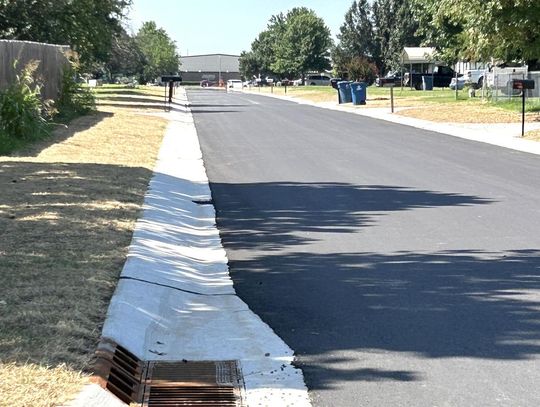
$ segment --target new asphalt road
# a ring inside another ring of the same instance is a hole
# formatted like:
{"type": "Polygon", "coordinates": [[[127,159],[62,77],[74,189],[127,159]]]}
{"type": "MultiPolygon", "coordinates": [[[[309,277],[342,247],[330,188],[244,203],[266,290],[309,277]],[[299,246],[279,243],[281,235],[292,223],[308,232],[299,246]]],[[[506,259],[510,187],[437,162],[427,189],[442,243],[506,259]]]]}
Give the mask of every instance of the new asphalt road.
{"type": "Polygon", "coordinates": [[[341,112],[332,111],[256,95],[192,89],[188,93],[209,176],[223,242],[229,256],[231,273],[239,296],[296,351],[314,406],[540,406],[540,157],[341,112]]]}

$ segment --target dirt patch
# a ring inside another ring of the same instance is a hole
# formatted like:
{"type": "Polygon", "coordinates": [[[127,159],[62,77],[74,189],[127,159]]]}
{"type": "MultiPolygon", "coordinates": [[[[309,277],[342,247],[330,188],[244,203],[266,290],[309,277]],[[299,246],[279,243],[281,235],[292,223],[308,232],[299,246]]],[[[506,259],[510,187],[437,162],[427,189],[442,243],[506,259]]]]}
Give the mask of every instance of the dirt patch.
{"type": "Polygon", "coordinates": [[[74,120],[70,126],[58,129],[52,138],[8,157],[0,157],[0,183],[3,192],[0,204],[0,274],[2,278],[0,289],[0,392],[0,406],[55,406],[64,402],[77,392],[85,381],[85,373],[98,341],[108,304],[127,254],[135,222],[138,216],[167,123],[165,119],[142,114],[123,105],[74,120]]]}

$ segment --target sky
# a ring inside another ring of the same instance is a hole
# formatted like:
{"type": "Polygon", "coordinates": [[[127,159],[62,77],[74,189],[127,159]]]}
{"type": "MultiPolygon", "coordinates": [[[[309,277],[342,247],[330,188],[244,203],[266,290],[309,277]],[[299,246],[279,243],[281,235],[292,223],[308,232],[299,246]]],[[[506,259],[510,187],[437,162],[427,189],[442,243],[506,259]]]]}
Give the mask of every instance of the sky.
{"type": "Polygon", "coordinates": [[[238,55],[242,51],[251,49],[251,44],[260,32],[264,31],[271,16],[281,12],[285,13],[292,8],[303,6],[314,10],[317,15],[323,19],[335,38],[344,20],[344,15],[352,4],[352,0],[295,0],[228,0],[223,1],[215,0],[134,0],[129,15],[130,21],[129,25],[133,32],[137,31],[145,21],[155,21],[158,26],[166,30],[169,35],[176,42],[180,56],[220,53],[238,55]]]}

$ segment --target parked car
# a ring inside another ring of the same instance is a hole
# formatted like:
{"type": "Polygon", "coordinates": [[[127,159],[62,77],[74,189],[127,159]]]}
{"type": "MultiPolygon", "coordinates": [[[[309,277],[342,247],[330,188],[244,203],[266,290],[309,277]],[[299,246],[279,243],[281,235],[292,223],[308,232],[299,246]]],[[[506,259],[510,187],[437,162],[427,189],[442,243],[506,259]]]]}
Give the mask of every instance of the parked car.
{"type": "MultiPolygon", "coordinates": [[[[458,90],[462,90],[467,82],[467,80],[463,77],[458,77],[457,80],[457,88],[458,90]]],[[[454,76],[451,81],[449,85],[449,88],[453,90],[457,89],[456,88],[456,79],[454,76]]]]}
{"type": "MultiPolygon", "coordinates": [[[[456,74],[453,69],[447,66],[441,65],[436,65],[432,73],[405,73],[403,80],[405,86],[411,86],[418,90],[422,90],[422,76],[433,76],[433,87],[445,88],[449,86],[453,77],[454,79],[456,74]]],[[[460,73],[458,76],[459,77],[463,76],[460,73]]]]}
{"type": "Polygon", "coordinates": [[[330,77],[325,75],[308,75],[306,78],[305,82],[307,85],[318,86],[328,86],[330,83],[330,77]]]}
{"type": "Polygon", "coordinates": [[[476,70],[467,70],[463,76],[464,79],[466,83],[469,83],[476,86],[476,87],[481,88],[486,77],[487,70],[483,69],[480,69],[476,70]]]}
{"type": "Polygon", "coordinates": [[[203,80],[200,82],[200,86],[203,87],[210,87],[215,85],[215,82],[214,82],[207,80],[203,80]]]}
{"type": "Polygon", "coordinates": [[[237,79],[231,79],[227,81],[227,88],[232,89],[242,89],[243,85],[242,81],[237,79]]]}

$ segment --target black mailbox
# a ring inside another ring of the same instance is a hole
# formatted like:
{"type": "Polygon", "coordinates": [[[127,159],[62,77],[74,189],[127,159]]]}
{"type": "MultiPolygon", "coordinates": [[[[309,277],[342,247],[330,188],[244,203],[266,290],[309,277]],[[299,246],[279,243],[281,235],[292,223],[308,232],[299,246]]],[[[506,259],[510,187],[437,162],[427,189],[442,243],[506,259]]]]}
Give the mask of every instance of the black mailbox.
{"type": "Polygon", "coordinates": [[[512,81],[512,85],[513,89],[520,90],[535,89],[535,84],[534,80],[528,80],[522,79],[524,80],[514,80],[512,81]]]}
{"type": "Polygon", "coordinates": [[[173,82],[182,82],[182,78],[179,76],[161,76],[161,81],[162,83],[173,82]]]}

